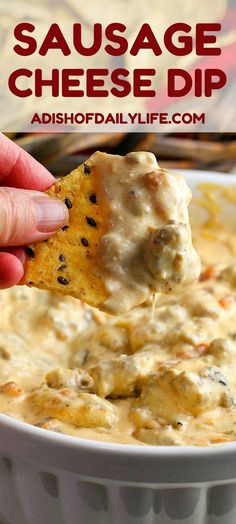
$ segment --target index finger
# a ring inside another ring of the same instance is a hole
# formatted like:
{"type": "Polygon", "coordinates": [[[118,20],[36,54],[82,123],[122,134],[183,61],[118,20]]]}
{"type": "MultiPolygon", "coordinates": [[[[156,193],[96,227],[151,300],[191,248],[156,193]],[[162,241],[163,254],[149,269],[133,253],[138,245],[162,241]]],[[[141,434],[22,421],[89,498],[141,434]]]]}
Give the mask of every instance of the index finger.
{"type": "Polygon", "coordinates": [[[40,191],[43,191],[49,188],[55,181],[54,177],[50,174],[48,170],[44,167],[30,155],[8,138],[1,133],[0,134],[0,185],[9,187],[13,187],[23,189],[32,189],[40,191]]]}

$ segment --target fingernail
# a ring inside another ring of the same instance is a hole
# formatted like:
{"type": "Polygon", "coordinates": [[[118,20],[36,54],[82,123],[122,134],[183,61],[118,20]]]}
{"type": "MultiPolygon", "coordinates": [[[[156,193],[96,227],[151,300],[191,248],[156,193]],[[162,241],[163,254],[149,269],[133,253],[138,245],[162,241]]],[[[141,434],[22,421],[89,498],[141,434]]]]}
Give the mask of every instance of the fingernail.
{"type": "Polygon", "coordinates": [[[53,199],[45,195],[41,195],[33,197],[33,203],[38,231],[45,232],[51,232],[55,231],[64,225],[68,222],[68,210],[64,203],[56,199],[53,199]]]}

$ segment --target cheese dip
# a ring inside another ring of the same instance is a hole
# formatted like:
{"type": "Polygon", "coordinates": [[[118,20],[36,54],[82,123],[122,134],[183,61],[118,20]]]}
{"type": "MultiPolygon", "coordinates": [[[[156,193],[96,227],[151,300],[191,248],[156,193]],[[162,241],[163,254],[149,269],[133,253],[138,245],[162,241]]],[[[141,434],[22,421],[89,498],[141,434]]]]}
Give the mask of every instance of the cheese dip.
{"type": "Polygon", "coordinates": [[[236,237],[233,233],[218,227],[205,229],[200,226],[193,228],[194,244],[202,259],[203,267],[199,282],[184,288],[180,287],[173,295],[157,294],[155,308],[150,300],[117,318],[84,305],[75,299],[38,290],[22,287],[1,291],[0,374],[0,411],[10,416],[39,427],[74,436],[111,442],[142,445],[208,445],[236,440],[236,263],[236,237]]]}
{"type": "Polygon", "coordinates": [[[90,159],[96,178],[96,193],[98,202],[102,202],[108,221],[107,230],[100,240],[96,261],[100,276],[105,286],[108,297],[102,304],[102,310],[115,315],[126,312],[148,299],[153,292],[171,292],[178,288],[194,281],[199,277],[200,269],[200,259],[192,244],[191,230],[189,223],[188,207],[191,197],[191,192],[182,176],[160,168],[154,154],[147,152],[130,152],[126,156],[110,155],[104,153],[96,152],[90,159]]]}

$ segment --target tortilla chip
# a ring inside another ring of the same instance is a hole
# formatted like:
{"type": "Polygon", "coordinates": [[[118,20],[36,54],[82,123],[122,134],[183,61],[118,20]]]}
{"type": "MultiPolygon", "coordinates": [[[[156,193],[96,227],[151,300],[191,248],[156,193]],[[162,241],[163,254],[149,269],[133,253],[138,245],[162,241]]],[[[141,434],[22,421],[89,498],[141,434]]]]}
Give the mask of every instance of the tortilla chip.
{"type": "Polygon", "coordinates": [[[30,286],[58,292],[80,299],[92,306],[97,307],[107,298],[107,292],[101,278],[96,272],[96,264],[95,260],[98,243],[106,231],[107,217],[106,207],[102,203],[97,201],[96,190],[96,177],[95,172],[89,159],[88,161],[54,184],[46,193],[51,197],[59,199],[65,202],[69,210],[69,219],[68,226],[64,226],[53,236],[48,240],[29,246],[26,250],[29,257],[26,264],[24,283],[30,286]]]}

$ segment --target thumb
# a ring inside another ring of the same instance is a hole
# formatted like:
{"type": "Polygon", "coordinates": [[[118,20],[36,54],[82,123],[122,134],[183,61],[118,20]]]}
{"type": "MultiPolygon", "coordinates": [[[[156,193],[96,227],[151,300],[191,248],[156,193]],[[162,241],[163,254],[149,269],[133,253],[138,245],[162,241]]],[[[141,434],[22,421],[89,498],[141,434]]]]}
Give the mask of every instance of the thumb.
{"type": "Polygon", "coordinates": [[[61,227],[67,223],[68,219],[68,210],[62,202],[56,199],[53,199],[43,193],[35,191],[11,188],[0,188],[0,246],[17,246],[46,239],[54,233],[61,227]]]}

